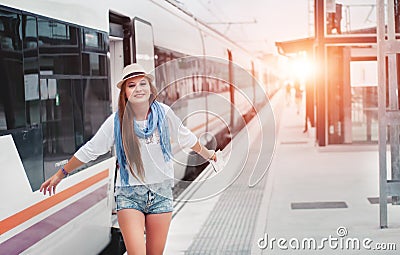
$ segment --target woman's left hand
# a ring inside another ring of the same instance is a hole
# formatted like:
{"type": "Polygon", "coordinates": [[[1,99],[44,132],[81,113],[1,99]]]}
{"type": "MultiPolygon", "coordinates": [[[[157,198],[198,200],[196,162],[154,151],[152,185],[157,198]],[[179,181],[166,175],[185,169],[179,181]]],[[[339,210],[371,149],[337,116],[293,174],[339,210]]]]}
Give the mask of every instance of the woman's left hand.
{"type": "Polygon", "coordinates": [[[216,152],[214,150],[213,153],[211,157],[209,159],[214,161],[217,162],[216,152]]]}
{"type": "Polygon", "coordinates": [[[40,192],[43,192],[45,196],[47,190],[49,192],[49,196],[54,195],[56,191],[56,186],[60,183],[64,176],[61,172],[62,175],[59,174],[60,171],[58,171],[51,177],[42,184],[40,188],[40,192]]]}
{"type": "Polygon", "coordinates": [[[206,160],[212,160],[216,162],[217,160],[216,154],[215,150],[210,150],[208,149],[198,141],[191,149],[198,153],[201,156],[206,160]]]}

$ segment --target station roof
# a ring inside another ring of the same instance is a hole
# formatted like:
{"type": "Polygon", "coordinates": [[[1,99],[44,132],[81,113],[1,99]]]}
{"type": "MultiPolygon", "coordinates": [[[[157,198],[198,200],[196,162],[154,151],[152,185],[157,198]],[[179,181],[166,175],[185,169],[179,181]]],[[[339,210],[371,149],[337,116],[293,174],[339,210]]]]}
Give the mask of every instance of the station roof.
{"type": "MultiPolygon", "coordinates": [[[[340,44],[342,45],[348,43],[348,44],[367,43],[376,43],[376,27],[371,27],[369,28],[359,29],[344,33],[336,35],[332,35],[324,38],[324,42],[328,44],[340,44]]],[[[283,55],[294,54],[300,51],[304,51],[311,52],[313,49],[315,38],[313,37],[308,37],[299,39],[292,40],[279,42],[275,42],[275,44],[278,49],[278,53],[283,55]]]]}
{"type": "Polygon", "coordinates": [[[288,54],[292,54],[296,53],[300,51],[312,51],[314,43],[314,37],[307,37],[309,38],[305,38],[287,41],[280,42],[276,42],[275,45],[277,46],[279,54],[285,55],[288,54]]]}

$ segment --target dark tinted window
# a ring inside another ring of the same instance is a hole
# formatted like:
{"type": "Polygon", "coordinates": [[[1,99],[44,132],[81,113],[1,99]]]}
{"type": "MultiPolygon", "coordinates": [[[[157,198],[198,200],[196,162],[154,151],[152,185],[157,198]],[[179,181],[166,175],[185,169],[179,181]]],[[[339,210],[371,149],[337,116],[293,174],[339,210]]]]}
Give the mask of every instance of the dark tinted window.
{"type": "Polygon", "coordinates": [[[42,100],[41,116],[42,122],[44,141],[43,146],[43,151],[45,159],[45,174],[46,178],[53,174],[58,168],[57,161],[68,159],[75,151],[74,123],[73,118],[73,111],[72,84],[72,80],[66,80],[46,79],[49,86],[48,98],[42,100]]]}
{"type": "Polygon", "coordinates": [[[55,48],[63,48],[78,49],[78,28],[74,27],[73,26],[52,20],[39,18],[38,21],[38,25],[39,45],[41,49],[41,52],[46,49],[55,48]]]}
{"type": "Polygon", "coordinates": [[[84,132],[83,109],[83,93],[82,84],[81,80],[74,80],[72,88],[72,93],[74,118],[75,140],[75,145],[76,149],[83,145],[84,141],[84,132]]]}
{"type": "Polygon", "coordinates": [[[84,29],[83,36],[83,41],[84,45],[83,49],[86,51],[90,51],[105,52],[108,50],[107,47],[108,43],[107,42],[106,36],[102,33],[89,29],[84,29]]]}
{"type": "Polygon", "coordinates": [[[82,71],[83,75],[90,76],[107,76],[108,74],[107,59],[108,43],[106,39],[106,35],[104,33],[100,33],[94,30],[88,29],[84,29],[83,36],[83,42],[82,65],[82,71]]]}
{"type": "Polygon", "coordinates": [[[106,55],[102,54],[90,53],[83,53],[82,56],[82,63],[83,75],[98,76],[106,76],[107,74],[107,59],[106,55]]]}
{"type": "Polygon", "coordinates": [[[22,15],[22,28],[23,44],[24,78],[25,100],[27,124],[30,125],[36,125],[40,123],[40,101],[39,78],[39,65],[37,35],[37,24],[36,17],[31,16],[27,15],[22,15]]]}
{"type": "Polygon", "coordinates": [[[52,74],[71,75],[80,75],[80,62],[79,35],[79,29],[76,27],[51,20],[38,19],[38,39],[40,58],[40,69],[48,71],[52,74]]]}
{"type": "Polygon", "coordinates": [[[33,190],[37,190],[44,179],[50,177],[60,166],[64,164],[83,143],[91,138],[111,112],[110,107],[108,81],[107,52],[108,47],[107,34],[42,17],[24,14],[3,7],[0,12],[0,135],[12,134],[16,146],[25,168],[33,190]]]}
{"type": "Polygon", "coordinates": [[[0,10],[0,91],[0,135],[12,135],[15,144],[32,188],[32,190],[37,190],[44,179],[43,177],[42,132],[40,124],[40,106],[38,78],[38,59],[37,44],[36,21],[34,17],[11,12],[4,10],[0,10]]]}
{"type": "Polygon", "coordinates": [[[85,142],[89,140],[95,133],[110,113],[110,102],[108,86],[108,79],[86,79],[83,84],[84,120],[84,125],[85,129],[84,132],[85,142]]]}
{"type": "Polygon", "coordinates": [[[50,71],[52,75],[53,74],[70,75],[79,75],[80,73],[80,61],[79,56],[73,56],[63,55],[59,54],[61,55],[45,56],[41,55],[40,58],[40,69],[43,70],[50,71]]]}
{"type": "Polygon", "coordinates": [[[0,88],[1,92],[0,97],[0,129],[3,130],[12,129],[20,127],[24,127],[26,122],[25,115],[24,82],[23,84],[23,63],[21,25],[21,15],[0,10],[0,88]]]}

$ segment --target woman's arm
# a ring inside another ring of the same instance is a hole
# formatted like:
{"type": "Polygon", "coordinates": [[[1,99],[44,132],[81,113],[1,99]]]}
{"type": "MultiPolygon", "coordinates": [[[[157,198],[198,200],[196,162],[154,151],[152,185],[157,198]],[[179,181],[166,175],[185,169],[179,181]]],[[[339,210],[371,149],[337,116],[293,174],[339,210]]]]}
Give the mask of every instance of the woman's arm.
{"type": "Polygon", "coordinates": [[[84,163],[79,160],[74,156],[71,157],[71,158],[65,166],[57,171],[56,173],[42,184],[40,188],[40,192],[44,191],[43,192],[45,196],[46,195],[46,191],[48,191],[50,196],[55,193],[56,189],[56,187],[64,177],[75,169],[84,164],[84,163]],[[64,169],[65,173],[64,173],[62,169],[64,169]]]}
{"type": "Polygon", "coordinates": [[[113,114],[107,118],[107,119],[101,126],[92,139],[90,140],[84,145],[75,153],[64,167],[60,169],[51,177],[47,180],[41,185],[40,192],[46,193],[48,191],[50,195],[55,194],[56,187],[64,177],[75,169],[87,162],[94,160],[99,156],[104,154],[108,152],[114,143],[114,114],[113,114]]]}
{"type": "Polygon", "coordinates": [[[216,155],[214,150],[209,150],[203,145],[198,141],[197,141],[193,147],[190,148],[197,153],[205,159],[209,159],[212,160],[217,161],[216,155]]]}
{"type": "Polygon", "coordinates": [[[205,146],[200,143],[198,139],[188,128],[183,125],[181,120],[168,105],[162,104],[166,112],[171,129],[171,133],[172,137],[179,146],[186,148],[190,148],[201,156],[205,159],[211,159],[217,162],[217,158],[215,155],[215,151],[207,149],[205,146]]]}
{"type": "Polygon", "coordinates": [[[165,110],[168,117],[169,122],[171,129],[171,135],[174,140],[182,147],[189,147],[205,159],[211,159],[215,161],[217,160],[214,150],[208,150],[205,146],[200,143],[198,139],[188,128],[183,125],[181,120],[173,111],[169,106],[162,104],[165,110]]]}

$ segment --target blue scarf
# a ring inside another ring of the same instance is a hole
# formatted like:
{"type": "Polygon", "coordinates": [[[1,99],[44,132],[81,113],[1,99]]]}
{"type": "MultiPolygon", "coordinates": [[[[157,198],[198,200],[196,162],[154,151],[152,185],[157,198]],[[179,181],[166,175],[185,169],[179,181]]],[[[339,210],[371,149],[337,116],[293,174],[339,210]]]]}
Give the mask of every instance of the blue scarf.
{"type": "MultiPolygon", "coordinates": [[[[164,159],[167,163],[171,158],[171,150],[170,137],[168,125],[168,121],[166,117],[165,111],[161,104],[155,101],[151,104],[151,110],[149,114],[147,122],[147,126],[144,130],[140,129],[134,118],[134,126],[135,134],[140,138],[146,139],[151,136],[157,127],[160,137],[160,143],[162,151],[164,156],[164,159]]],[[[122,141],[122,137],[118,112],[116,112],[114,120],[114,134],[115,138],[116,152],[120,170],[121,181],[123,186],[127,186],[129,183],[128,179],[129,179],[128,171],[126,171],[126,157],[123,146],[122,141]]]]}

